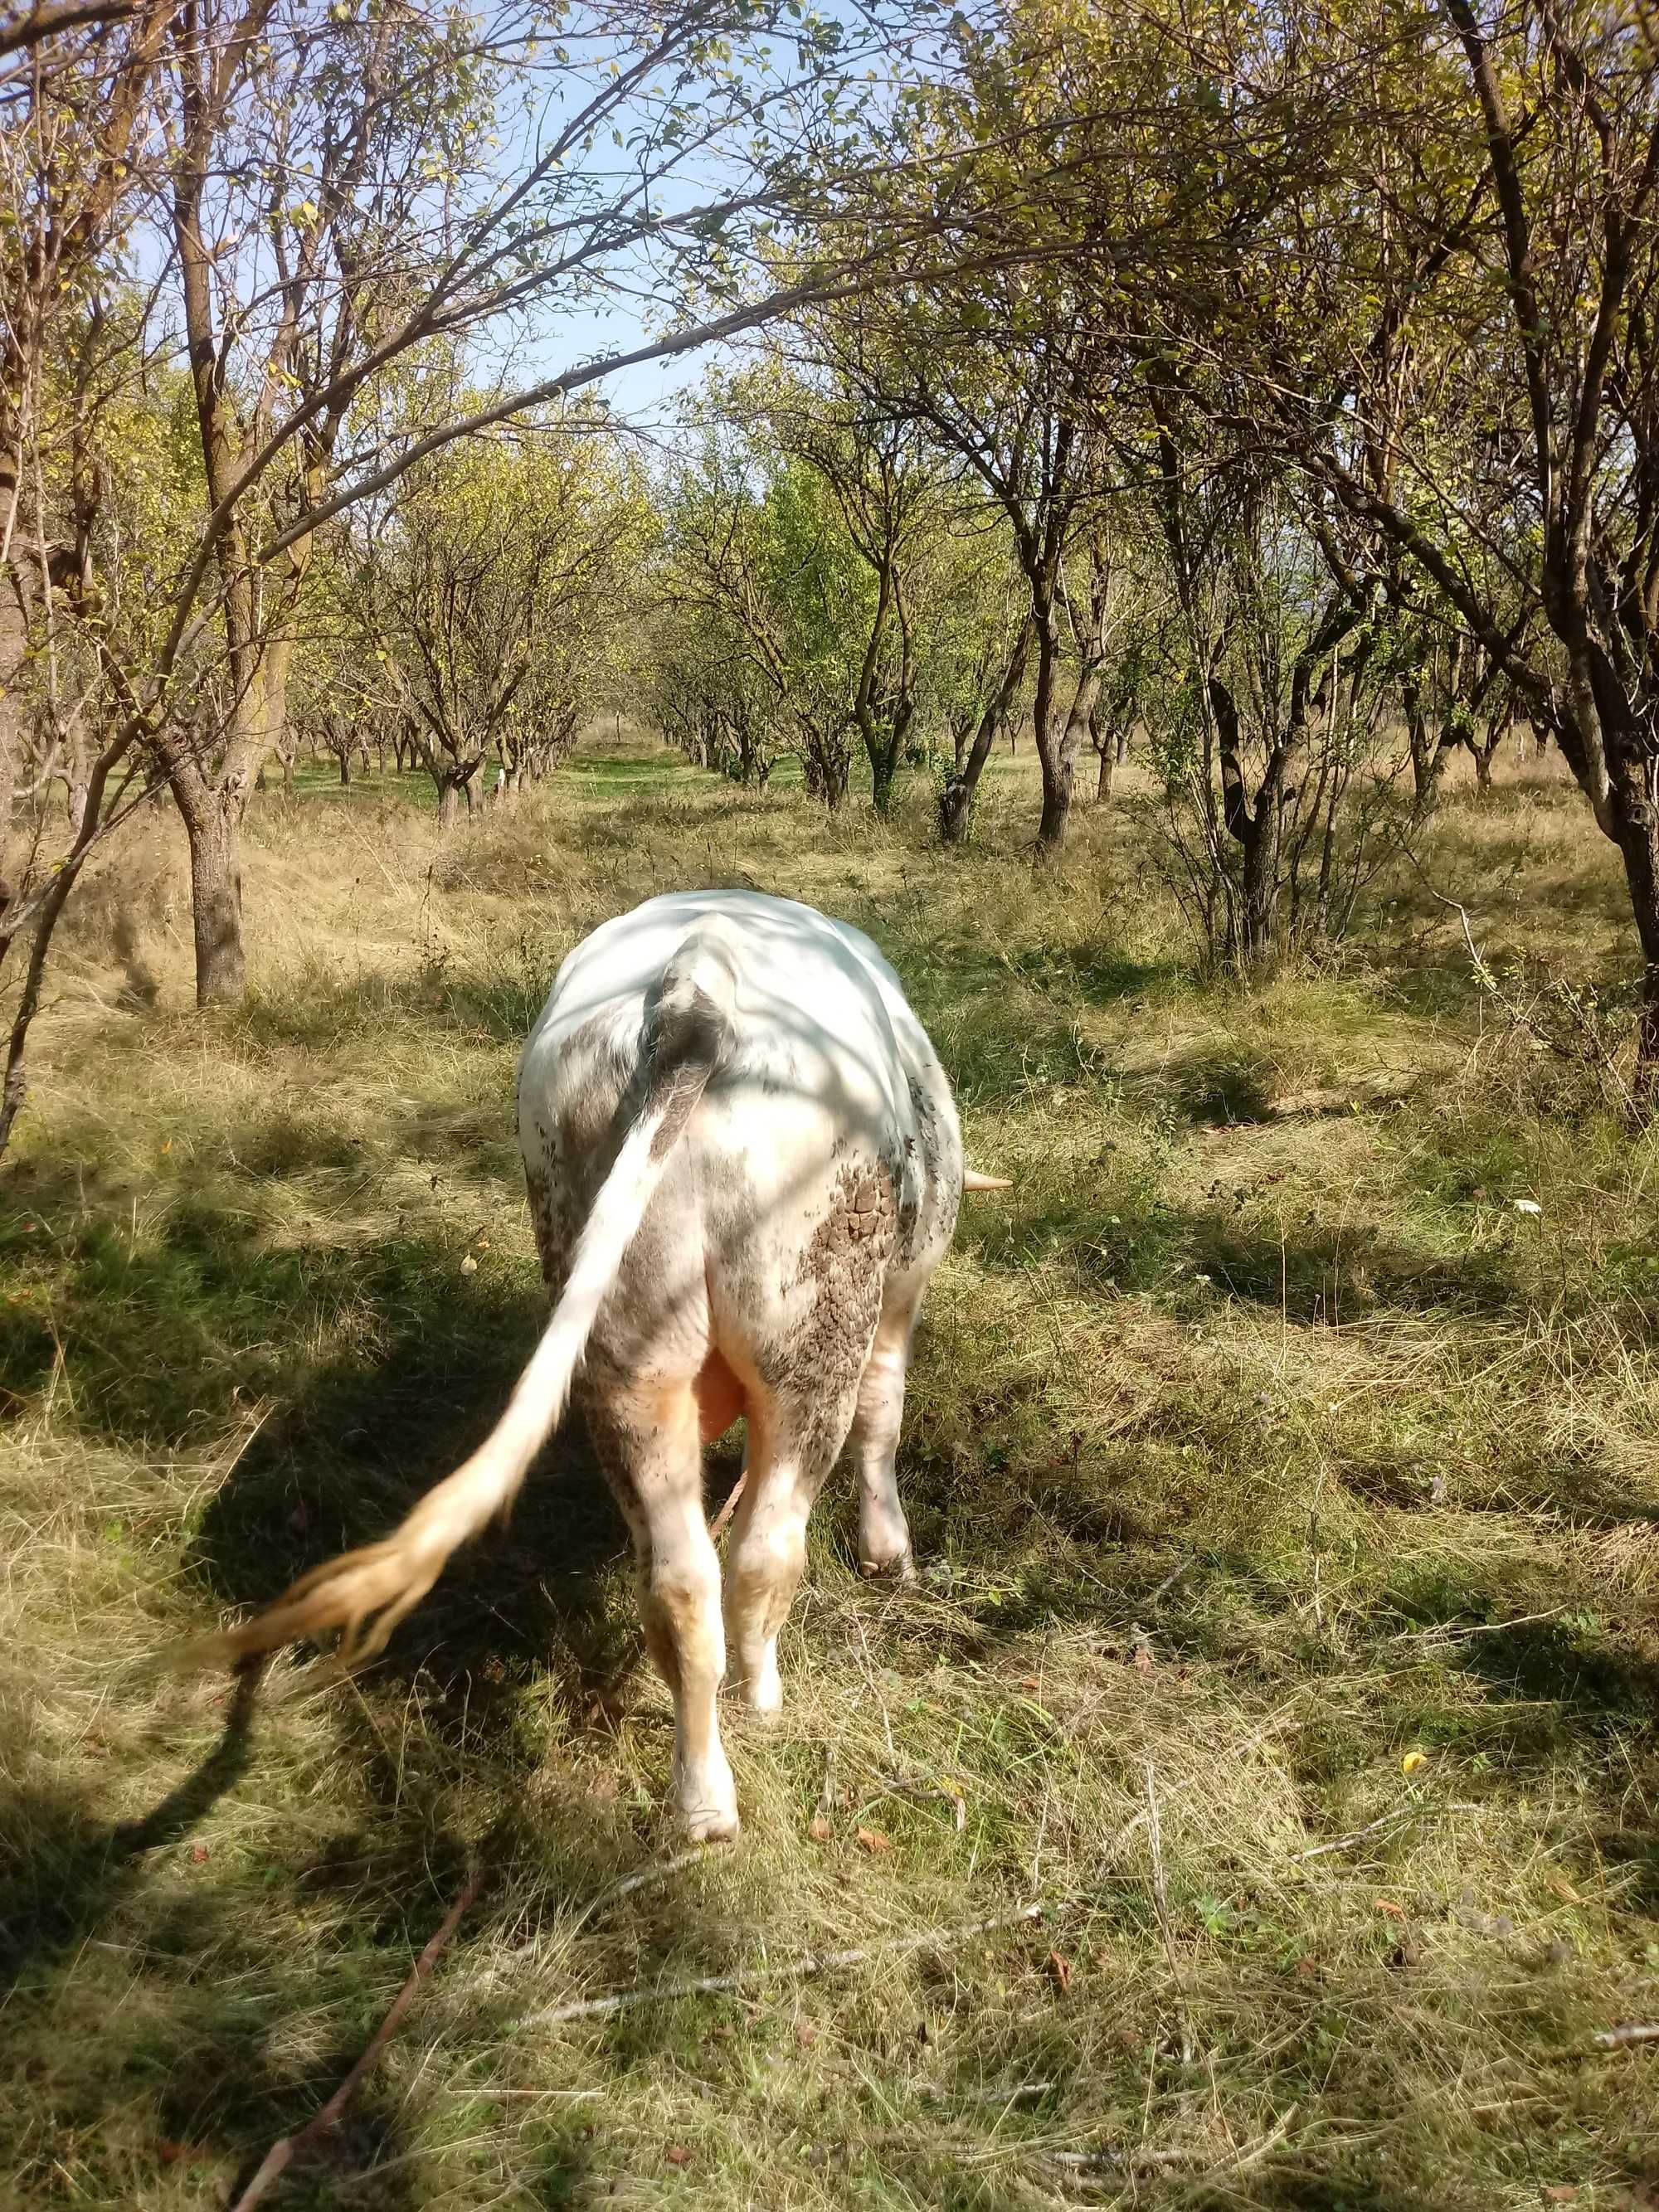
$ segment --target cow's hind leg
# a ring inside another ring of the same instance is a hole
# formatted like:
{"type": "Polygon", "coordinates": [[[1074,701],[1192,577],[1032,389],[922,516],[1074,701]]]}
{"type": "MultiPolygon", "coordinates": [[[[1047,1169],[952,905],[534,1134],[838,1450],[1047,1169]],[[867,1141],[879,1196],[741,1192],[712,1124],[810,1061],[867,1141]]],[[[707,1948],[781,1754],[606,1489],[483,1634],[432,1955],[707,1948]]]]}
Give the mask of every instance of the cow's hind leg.
{"type": "Polygon", "coordinates": [[[902,1416],[908,1358],[921,1297],[913,1295],[884,1310],[860,1384],[851,1440],[859,1480],[859,1558],[861,1571],[867,1575],[890,1575],[907,1581],[914,1577],[909,1532],[896,1486],[896,1461],[902,1416]]]}
{"type": "Polygon", "coordinates": [[[597,1450],[629,1524],[634,1539],[641,1617],[647,1649],[673,1694],[676,1718],[674,1786],[679,1817],[694,1842],[732,1838],[738,1826],[733,1778],[719,1733],[716,1692],[726,1666],[719,1563],[703,1516],[698,1407],[690,1380],[683,1383],[597,1389],[587,1399],[588,1422],[597,1450]]]}
{"type": "Polygon", "coordinates": [[[791,1395],[750,1396],[748,1479],[735,1518],[726,1566],[725,1609],[736,1686],[752,1713],[769,1719],[782,1708],[776,1643],[805,1566],[806,1523],[814,1499],[838,1455],[853,1416],[859,1378],[855,1369],[843,1376],[825,1378],[810,1405],[791,1395]]]}

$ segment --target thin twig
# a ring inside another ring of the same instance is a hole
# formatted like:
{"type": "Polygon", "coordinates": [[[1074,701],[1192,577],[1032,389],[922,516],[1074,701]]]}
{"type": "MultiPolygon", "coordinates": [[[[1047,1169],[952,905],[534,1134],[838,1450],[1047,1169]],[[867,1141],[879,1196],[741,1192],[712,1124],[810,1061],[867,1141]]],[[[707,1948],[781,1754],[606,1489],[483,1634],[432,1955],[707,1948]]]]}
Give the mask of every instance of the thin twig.
{"type": "Polygon", "coordinates": [[[1437,1624],[1419,1630],[1401,1632],[1389,1640],[1392,1643],[1418,1640],[1440,1640],[1452,1642],[1485,1635],[1500,1633],[1520,1626],[1547,1622],[1559,1618],[1565,1608],[1559,1606],[1540,1612],[1488,1623],[1462,1626],[1437,1624]]]}
{"type": "Polygon", "coordinates": [[[584,1923],[627,1895],[647,1885],[666,1878],[704,1860],[708,1856],[704,1847],[697,1846],[667,1860],[649,1864],[623,1879],[602,1893],[581,1917],[584,1923]]]}
{"type": "Polygon", "coordinates": [[[1155,1911],[1177,1996],[1182,2027],[1182,2063],[1191,2064],[1194,2055],[1194,2045],[1186,1990],[1176,1954],[1167,1893],[1162,1850],[1161,1825],[1156,1792],[1154,1764],[1149,1760],[1146,1766],[1147,1819],[1152,1872],[1152,1888],[1155,1911]]]}
{"type": "Polygon", "coordinates": [[[516,2027],[551,2027],[578,2019],[606,2016],[642,2003],[668,2002],[690,1996],[732,1992],[773,1982],[791,1982],[860,1965],[874,1959],[896,1957],[934,1945],[954,1946],[981,1934],[1037,1920],[1046,1907],[1035,1901],[1015,1911],[965,1924],[915,1931],[873,1944],[823,1954],[808,1954],[775,1963],[767,1961],[729,1973],[659,1982],[517,2015],[508,2025],[516,2027]]]}
{"type": "Polygon", "coordinates": [[[537,2100],[554,2099],[586,2100],[609,2094],[607,2088],[599,2086],[587,2087],[536,2088],[509,2087],[467,2081],[455,2084],[440,2085],[441,2093],[487,2101],[512,2099],[537,2100]]]}
{"type": "Polygon", "coordinates": [[[1478,980],[1483,987],[1496,991],[1496,984],[1486,961],[1475,945],[1467,909],[1459,902],[1437,890],[1430,880],[1415,855],[1401,839],[1400,849],[1431,896],[1439,904],[1456,913],[1459,916],[1467,948],[1478,980]]]}
{"type": "Polygon", "coordinates": [[[853,1617],[859,1638],[865,1675],[880,1712],[889,1759],[893,1768],[898,1769],[902,1765],[893,1738],[888,1709],[876,1680],[872,1662],[861,1619],[855,1613],[853,1617]]]}
{"type": "Polygon", "coordinates": [[[1049,1810],[1051,1790],[1048,1786],[1045,1786],[1039,1819],[1032,1865],[1032,1886],[1034,1890],[1040,1887],[1041,1860],[1049,1810]]]}
{"type": "Polygon", "coordinates": [[[1650,2024],[1626,2023],[1593,2035],[1592,2041],[1599,2049],[1614,2050],[1650,2042],[1659,2043],[1659,2023],[1650,2024]]]}
{"type": "Polygon", "coordinates": [[[231,2212],[250,2212],[299,2154],[313,2146],[337,2123],[362,2080],[370,2071],[397,2029],[422,1980],[427,1977],[477,1896],[483,1878],[483,1867],[476,1867],[435,1933],[426,1945],[369,2043],[327,2102],[298,2133],[274,2142],[247,2185],[231,2208],[231,2212]]]}
{"type": "Polygon", "coordinates": [[[1283,2142],[1299,2107],[1292,2104],[1267,2133],[1233,2157],[1217,2161],[1200,2149],[1137,2149],[1126,2151],[1064,2152],[1050,2154],[1052,2162],[1079,2173],[1093,2168],[1123,2174],[1187,2168],[1219,2176],[1237,2174],[1259,2163],[1283,2142]]]}
{"type": "Polygon", "coordinates": [[[1184,1560],[1155,1588],[1149,1601],[1149,1607],[1156,1607],[1159,1602],[1190,1571],[1197,1562],[1194,1555],[1184,1560]]]}
{"type": "Polygon", "coordinates": [[[1336,1839],[1295,1854],[1298,1863],[1346,1850],[1390,1826],[1407,1825],[1413,1816],[1409,1812],[1402,1814],[1396,1809],[1383,1814],[1361,1828],[1336,1839]]]}

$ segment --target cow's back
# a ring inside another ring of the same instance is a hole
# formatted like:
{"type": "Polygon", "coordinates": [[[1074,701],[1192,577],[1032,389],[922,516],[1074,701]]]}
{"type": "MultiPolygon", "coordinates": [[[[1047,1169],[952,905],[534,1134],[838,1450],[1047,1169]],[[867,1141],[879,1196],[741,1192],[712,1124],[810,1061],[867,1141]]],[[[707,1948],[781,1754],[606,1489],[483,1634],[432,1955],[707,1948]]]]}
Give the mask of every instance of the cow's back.
{"type": "Polygon", "coordinates": [[[637,1367],[713,1340],[771,1365],[792,1355],[812,1359],[815,1332],[865,1333],[888,1275],[932,1264],[951,1232],[961,1180],[960,1140],[948,1086],[893,970],[863,934],[795,902],[745,891],[708,891],[659,896],[596,930],[567,959],[526,1044],[519,1071],[520,1133],[537,1234],[552,1289],[630,1109],[656,993],[669,962],[692,931],[715,915],[736,968],[730,1042],[647,1215],[599,1332],[598,1357],[637,1367]]]}

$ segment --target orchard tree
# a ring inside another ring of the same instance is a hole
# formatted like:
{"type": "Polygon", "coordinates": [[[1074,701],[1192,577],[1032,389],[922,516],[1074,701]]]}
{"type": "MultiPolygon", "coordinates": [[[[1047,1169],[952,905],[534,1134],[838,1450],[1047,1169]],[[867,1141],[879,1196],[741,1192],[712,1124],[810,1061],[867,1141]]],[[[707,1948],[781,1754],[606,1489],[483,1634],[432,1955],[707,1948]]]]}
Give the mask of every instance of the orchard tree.
{"type": "Polygon", "coordinates": [[[606,638],[619,626],[623,574],[635,559],[647,512],[639,488],[600,424],[574,409],[486,441],[446,448],[408,472],[389,513],[369,516],[349,562],[353,611],[364,665],[382,672],[381,710],[401,718],[437,788],[441,828],[451,828],[489,759],[514,779],[540,770],[572,743],[580,715],[603,688],[606,638]]]}
{"type": "Polygon", "coordinates": [[[724,720],[787,732],[789,748],[801,757],[806,790],[836,812],[848,798],[858,693],[873,628],[872,575],[852,544],[835,497],[824,480],[806,462],[781,452],[769,434],[756,436],[751,427],[706,434],[694,459],[678,470],[667,489],[665,520],[665,588],[677,611],[713,618],[733,643],[724,720]]]}
{"type": "Polygon", "coordinates": [[[867,574],[869,589],[841,592],[849,619],[856,613],[865,625],[849,706],[870,769],[872,805],[880,817],[889,816],[924,693],[934,587],[941,577],[945,518],[941,471],[915,425],[871,400],[864,376],[860,302],[814,318],[801,333],[806,366],[792,369],[777,349],[765,370],[722,391],[722,409],[760,428],[779,451],[803,465],[828,489],[848,548],[867,574]]]}
{"type": "MultiPolygon", "coordinates": [[[[1467,634],[1482,697],[1554,738],[1623,867],[1642,957],[1636,1096],[1650,1115],[1659,1103],[1659,362],[1653,313],[1659,278],[1659,74],[1644,19],[1568,0],[1532,10],[1450,0],[1406,9],[1373,0],[1336,15],[1295,3],[1269,21],[1241,9],[1192,13],[1158,6],[1137,17],[1140,40],[1160,41],[1170,59],[1163,140],[1188,189],[1170,196],[1165,254],[1136,276],[1137,317],[1124,317],[1121,266],[1085,256],[1084,226],[1074,222],[1073,280],[1096,288],[1095,324],[1139,331],[1149,371],[1179,389],[1240,457],[1270,455],[1347,519],[1392,607],[1467,634]]],[[[1028,11],[1048,98],[1063,70],[1067,112],[1094,108],[1121,74],[1107,21],[1092,34],[1047,0],[1028,11]]],[[[1157,191],[1158,163],[1143,160],[1149,197],[1157,191]]]]}
{"type": "Polygon", "coordinates": [[[721,775],[745,787],[763,788],[790,746],[787,721],[776,686],[757,657],[741,625],[723,610],[698,599],[666,598],[652,620],[644,647],[645,690],[650,710],[661,733],[698,767],[721,775]]]}
{"type": "MultiPolygon", "coordinates": [[[[30,300],[21,359],[69,295],[64,270],[103,265],[124,232],[151,283],[144,340],[177,328],[193,388],[204,507],[192,555],[154,588],[167,615],[149,658],[133,669],[128,737],[166,772],[191,837],[199,997],[236,997],[245,974],[240,872],[241,816],[282,716],[316,531],[441,445],[599,380],[612,368],[684,351],[859,274],[834,246],[780,298],[755,287],[750,234],[834,188],[860,103],[848,90],[887,41],[873,18],[832,23],[745,0],[706,0],[650,18],[621,0],[435,17],[392,0],[177,0],[90,29],[76,12],[43,10],[0,88],[26,124],[15,140],[31,155],[13,194],[30,300]],[[530,332],[545,313],[634,292],[647,278],[671,325],[661,335],[492,395],[472,421],[410,422],[390,446],[378,438],[377,386],[418,349],[530,332]],[[204,726],[185,707],[204,648],[224,660],[221,716],[204,726]]],[[[9,404],[0,443],[16,447],[15,409],[9,404]]],[[[19,621],[46,621],[39,588],[19,621]]]]}

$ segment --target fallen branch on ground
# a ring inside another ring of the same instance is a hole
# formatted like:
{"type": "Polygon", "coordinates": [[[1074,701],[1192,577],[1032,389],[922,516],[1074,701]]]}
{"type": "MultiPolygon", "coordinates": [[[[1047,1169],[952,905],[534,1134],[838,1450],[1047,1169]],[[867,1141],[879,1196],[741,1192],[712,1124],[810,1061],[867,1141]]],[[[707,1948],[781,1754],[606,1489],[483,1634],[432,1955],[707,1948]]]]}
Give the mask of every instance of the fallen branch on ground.
{"type": "Polygon", "coordinates": [[[230,2209],[230,2212],[250,2212],[300,2153],[312,2147],[337,2123],[356,2090],[394,2034],[422,1980],[428,1974],[477,1894],[484,1873],[481,1865],[474,1869],[440,1926],[424,1948],[374,2036],[328,2101],[298,2133],[274,2142],[249,2183],[230,2209]]]}
{"type": "Polygon", "coordinates": [[[1659,2043],[1659,2024],[1626,2023],[1595,2034],[1591,2040],[1599,2048],[1614,2050],[1649,2042],[1659,2043]]]}
{"type": "Polygon", "coordinates": [[[1396,1808],[1387,1813],[1364,1826],[1342,1837],[1296,1854],[1297,1863],[1302,1863],[1346,1850],[1384,1831],[1410,1825],[1414,1814],[1408,1809],[1403,1812],[1396,1808]]]}
{"type": "Polygon", "coordinates": [[[1159,2150],[1145,2147],[1122,2151],[1109,2149],[1090,2152],[1064,2152],[1051,2154],[1052,2161],[1082,2179],[1091,2170],[1118,2175],[1187,2169],[1200,2173],[1231,2177],[1259,2163],[1283,2142],[1299,2107],[1292,2104],[1267,2134],[1230,2156],[1219,2159],[1202,2148],[1159,2150]]]}

